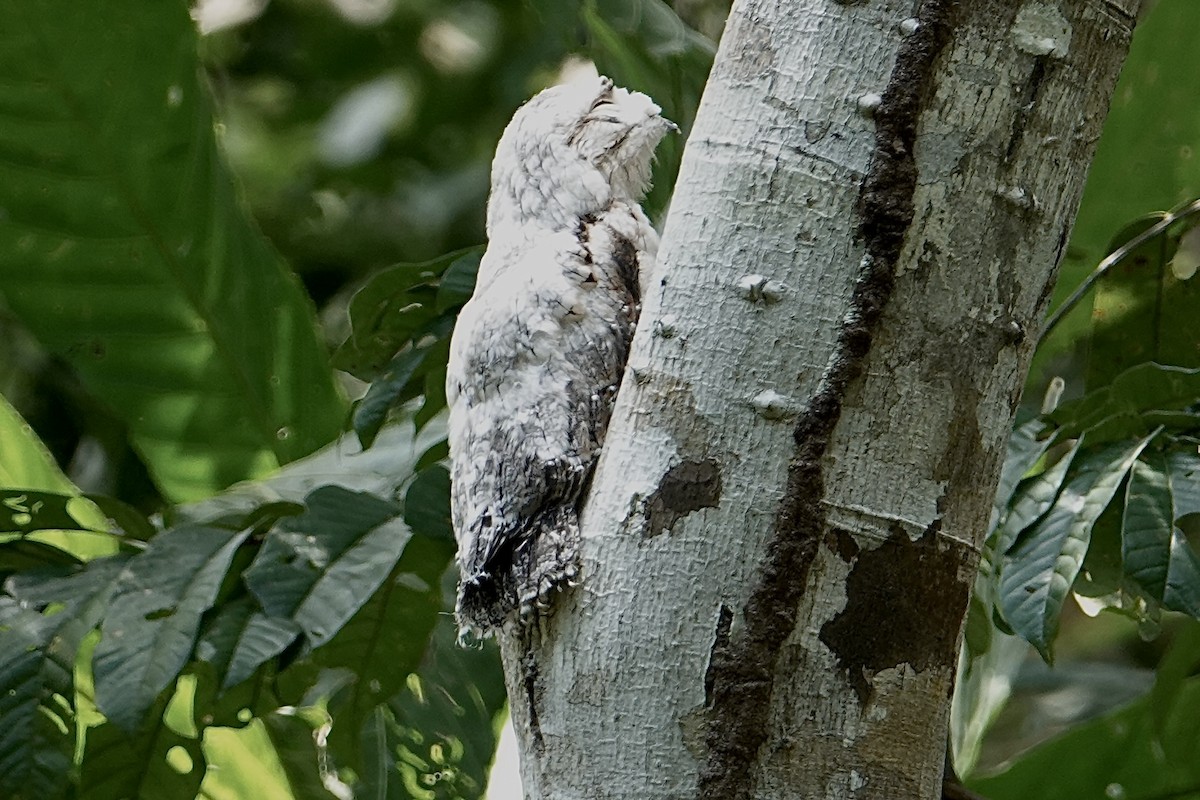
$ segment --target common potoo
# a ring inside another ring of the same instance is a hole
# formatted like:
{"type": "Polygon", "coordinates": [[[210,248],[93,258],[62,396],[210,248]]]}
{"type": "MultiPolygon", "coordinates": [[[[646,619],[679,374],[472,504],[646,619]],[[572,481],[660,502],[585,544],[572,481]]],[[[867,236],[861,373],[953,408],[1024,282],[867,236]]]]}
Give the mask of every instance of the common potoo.
{"type": "Polygon", "coordinates": [[[461,629],[486,637],[510,618],[527,621],[555,590],[576,579],[579,568],[579,511],[605,435],[639,311],[642,278],[652,265],[659,238],[639,205],[649,186],[654,148],[673,126],[647,95],[618,88],[602,77],[546,89],[518,110],[501,137],[492,166],[486,226],[488,239],[473,297],[462,309],[452,338],[447,383],[452,484],[451,499],[461,578],[456,612],[461,629]]]}

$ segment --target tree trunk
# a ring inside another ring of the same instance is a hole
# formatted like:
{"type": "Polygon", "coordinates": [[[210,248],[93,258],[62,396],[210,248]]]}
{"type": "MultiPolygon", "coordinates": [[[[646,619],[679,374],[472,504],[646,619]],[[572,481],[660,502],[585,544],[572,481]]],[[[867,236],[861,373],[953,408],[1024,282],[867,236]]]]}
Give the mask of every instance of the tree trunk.
{"type": "Polygon", "coordinates": [[[561,598],[533,635],[502,641],[527,797],[548,799],[655,798],[932,798],[939,795],[957,645],[1012,415],[1140,0],[740,0],[735,4],[686,150],[655,274],[584,519],[584,583],[561,598]]]}

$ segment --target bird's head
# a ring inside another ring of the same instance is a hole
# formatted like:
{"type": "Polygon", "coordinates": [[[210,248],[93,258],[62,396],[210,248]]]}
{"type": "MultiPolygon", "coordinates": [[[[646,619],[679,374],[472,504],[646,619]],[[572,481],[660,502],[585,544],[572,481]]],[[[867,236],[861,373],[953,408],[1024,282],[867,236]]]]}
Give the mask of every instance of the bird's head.
{"type": "Polygon", "coordinates": [[[661,115],[661,110],[647,95],[617,87],[607,77],[596,77],[552,87],[538,94],[518,110],[499,141],[492,169],[492,195],[489,202],[488,223],[490,236],[494,224],[515,215],[518,220],[542,222],[554,227],[565,226],[574,218],[601,211],[614,200],[640,201],[649,187],[654,150],[665,134],[678,128],[661,115]]]}

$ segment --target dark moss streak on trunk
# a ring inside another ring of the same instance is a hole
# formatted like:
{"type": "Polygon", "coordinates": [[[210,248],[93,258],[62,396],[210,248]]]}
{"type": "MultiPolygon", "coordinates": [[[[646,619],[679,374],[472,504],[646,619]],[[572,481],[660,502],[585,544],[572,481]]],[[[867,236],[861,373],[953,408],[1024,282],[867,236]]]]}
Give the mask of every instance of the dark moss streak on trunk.
{"type": "Polygon", "coordinates": [[[932,88],[935,62],[950,38],[957,0],[923,0],[917,13],[918,29],[902,41],[882,102],[875,112],[876,134],[872,162],[859,196],[860,234],[865,247],[864,268],[855,285],[832,358],[816,392],[794,430],[796,449],[789,465],[786,488],[758,580],[743,612],[743,630],[730,637],[716,636],[705,680],[710,699],[706,762],[700,768],[698,798],[746,799],[754,794],[754,765],[769,732],[769,710],[777,658],[782,644],[793,631],[809,570],[825,530],[823,459],[839,419],[848,387],[860,376],[891,291],[905,237],[913,218],[917,171],[913,153],[919,117],[932,88]]]}

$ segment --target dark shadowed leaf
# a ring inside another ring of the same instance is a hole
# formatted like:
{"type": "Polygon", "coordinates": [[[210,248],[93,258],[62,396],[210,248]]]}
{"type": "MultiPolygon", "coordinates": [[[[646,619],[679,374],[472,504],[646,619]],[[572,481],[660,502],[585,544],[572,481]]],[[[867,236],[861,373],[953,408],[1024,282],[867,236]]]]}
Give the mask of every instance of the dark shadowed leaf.
{"type": "Polygon", "coordinates": [[[30,539],[16,539],[0,543],[0,576],[11,573],[36,569],[42,567],[69,566],[81,563],[75,556],[57,547],[30,539]]]}
{"type": "Polygon", "coordinates": [[[81,640],[99,622],[125,560],[124,556],[90,561],[87,566],[37,570],[11,577],[5,583],[5,594],[0,596],[0,685],[9,691],[0,693],[0,797],[52,800],[64,789],[75,744],[75,713],[68,703],[73,696],[73,670],[81,640]]]}
{"type": "Polygon", "coordinates": [[[1144,362],[1116,376],[1110,385],[1092,392],[1079,399],[1060,406],[1048,416],[1060,426],[1059,439],[1074,438],[1086,430],[1093,444],[1133,435],[1142,436],[1162,424],[1168,427],[1192,427],[1200,421],[1190,410],[1200,396],[1200,369],[1189,369],[1144,362]],[[1103,436],[1096,428],[1103,425],[1107,428],[1103,436]]]}
{"type": "Polygon", "coordinates": [[[970,781],[970,788],[991,800],[1062,800],[1066,798],[1174,798],[1186,800],[1196,797],[1200,781],[1200,738],[1196,725],[1200,715],[1200,678],[1190,678],[1171,694],[1169,708],[1155,710],[1151,704],[1157,699],[1153,694],[1105,717],[1073,727],[1069,732],[1019,757],[998,775],[970,781]],[[1155,720],[1160,711],[1164,719],[1155,720]]]}
{"type": "Polygon", "coordinates": [[[337,721],[330,742],[340,762],[351,765],[357,770],[360,763],[359,735],[374,709],[401,689],[408,674],[416,668],[426,648],[429,635],[442,610],[439,582],[453,555],[453,547],[444,542],[416,536],[407,543],[403,556],[378,591],[333,640],[313,654],[314,662],[325,667],[342,667],[354,670],[354,680],[331,707],[337,721]]]}
{"type": "Polygon", "coordinates": [[[180,734],[170,729],[160,717],[164,706],[160,703],[152,714],[147,714],[147,724],[130,736],[110,721],[88,730],[82,767],[80,800],[194,800],[204,776],[205,763],[200,741],[180,734]]]}
{"type": "Polygon", "coordinates": [[[102,639],[95,652],[94,669],[97,703],[107,718],[127,732],[136,730],[159,694],[174,681],[192,653],[202,614],[212,606],[239,545],[250,533],[200,525],[186,525],[156,536],[145,551],[127,562],[119,578],[102,629],[102,639]]]}
{"type": "MultiPolygon", "coordinates": [[[[1095,291],[1091,348],[1086,384],[1088,389],[1106,386],[1125,369],[1144,362],[1154,362],[1182,367],[1200,367],[1200,350],[1195,345],[1200,339],[1200,316],[1194,312],[1200,303],[1200,282],[1192,274],[1182,280],[1170,266],[1179,249],[1180,229],[1169,228],[1134,249],[1100,279],[1095,291]]],[[[1163,219],[1165,214],[1155,213],[1128,225],[1111,242],[1108,252],[1113,252],[1163,219]]]]}
{"type": "Polygon", "coordinates": [[[276,712],[264,718],[266,730],[286,777],[288,785],[295,800],[336,800],[336,796],[325,787],[323,780],[323,768],[327,774],[332,774],[330,766],[325,764],[317,739],[325,736],[305,718],[293,713],[276,712]]]}
{"type": "MultiPolygon", "coordinates": [[[[377,735],[385,747],[374,750],[381,763],[366,780],[368,791],[388,800],[408,800],[407,786],[424,786],[441,796],[473,800],[483,797],[497,743],[497,733],[507,699],[498,654],[491,641],[479,648],[465,648],[457,645],[457,629],[451,617],[440,620],[419,670],[407,679],[403,691],[381,707],[363,735],[377,735]]],[[[454,581],[449,582],[452,597],[454,581]]]]}
{"type": "Polygon", "coordinates": [[[363,449],[370,448],[387,418],[388,413],[401,399],[413,375],[428,353],[428,348],[418,347],[397,354],[378,377],[372,383],[363,397],[355,405],[352,417],[352,423],[363,449]]]}
{"type": "Polygon", "coordinates": [[[332,638],[379,587],[402,552],[410,535],[407,526],[395,519],[401,511],[400,506],[366,493],[352,492],[332,485],[315,490],[306,499],[307,513],[286,520],[268,535],[260,553],[243,578],[268,617],[289,619],[299,626],[314,647],[332,638]]]}

